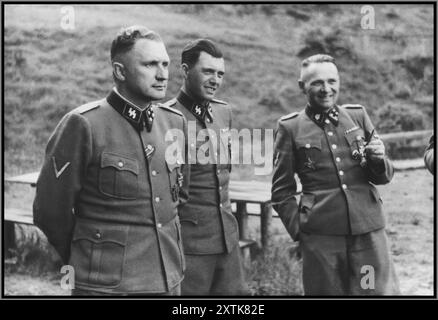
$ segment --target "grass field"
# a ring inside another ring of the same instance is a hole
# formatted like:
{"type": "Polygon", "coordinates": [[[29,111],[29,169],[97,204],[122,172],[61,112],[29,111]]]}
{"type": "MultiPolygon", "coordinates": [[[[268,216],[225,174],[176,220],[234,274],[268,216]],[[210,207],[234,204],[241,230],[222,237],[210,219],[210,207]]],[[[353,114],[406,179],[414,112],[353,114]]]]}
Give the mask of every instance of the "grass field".
{"type": "MultiPolygon", "coordinates": [[[[160,33],[166,44],[171,59],[170,82],[166,98],[174,97],[181,85],[179,66],[181,49],[188,41],[201,37],[208,37],[217,41],[225,53],[226,73],[224,84],[217,96],[233,106],[235,128],[273,128],[279,116],[301,109],[305,102],[297,86],[300,62],[305,56],[318,52],[330,53],[338,60],[341,77],[340,103],[357,103],[365,105],[381,133],[389,127],[397,131],[432,128],[434,112],[433,97],[435,87],[433,70],[433,11],[431,5],[375,5],[375,29],[365,30],[361,28],[361,5],[290,5],[117,5],[74,5],[75,30],[63,30],[60,25],[63,15],[61,5],[6,5],[4,27],[4,100],[2,125],[4,129],[4,173],[6,177],[40,170],[48,137],[62,116],[71,109],[90,101],[104,97],[113,86],[109,58],[110,42],[120,27],[135,24],[143,24],[160,33]]],[[[433,251],[434,247],[433,194],[433,178],[424,170],[398,172],[390,185],[380,187],[388,216],[388,232],[403,294],[428,295],[433,294],[433,251]]],[[[42,236],[36,236],[32,228],[25,228],[16,263],[7,263],[5,272],[5,293],[13,295],[68,294],[60,289],[56,259],[42,236]]],[[[276,221],[272,227],[277,243],[267,256],[256,258],[246,272],[252,293],[260,295],[301,295],[300,263],[294,254],[294,245],[288,238],[280,222],[276,221]]],[[[6,184],[4,192],[5,207],[30,208],[35,193],[27,186],[15,186],[6,184]]],[[[270,181],[270,176],[254,177],[252,167],[241,165],[232,170],[232,179],[270,181]]],[[[258,235],[257,223],[253,221],[253,235],[258,235]]]]}

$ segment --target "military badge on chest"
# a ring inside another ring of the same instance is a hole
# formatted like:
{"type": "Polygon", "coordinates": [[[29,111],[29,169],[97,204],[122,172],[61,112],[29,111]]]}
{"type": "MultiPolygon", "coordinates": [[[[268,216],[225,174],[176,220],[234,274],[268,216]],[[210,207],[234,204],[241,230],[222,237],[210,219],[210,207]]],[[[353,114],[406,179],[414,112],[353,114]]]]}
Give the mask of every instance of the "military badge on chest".
{"type": "Polygon", "coordinates": [[[306,144],[304,150],[305,157],[304,166],[305,167],[311,170],[316,170],[315,162],[311,157],[311,146],[310,144],[306,144]]]}

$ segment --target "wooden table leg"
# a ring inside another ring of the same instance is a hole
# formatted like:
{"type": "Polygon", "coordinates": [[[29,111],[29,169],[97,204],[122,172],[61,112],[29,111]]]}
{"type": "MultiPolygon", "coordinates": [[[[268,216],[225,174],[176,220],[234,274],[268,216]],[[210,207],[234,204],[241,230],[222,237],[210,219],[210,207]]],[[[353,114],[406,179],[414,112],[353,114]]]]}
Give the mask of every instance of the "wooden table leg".
{"type": "Polygon", "coordinates": [[[245,202],[237,202],[236,205],[236,212],[239,228],[239,232],[241,240],[242,239],[248,239],[249,234],[248,225],[248,216],[245,202]]]}
{"type": "Polygon", "coordinates": [[[272,217],[272,207],[270,203],[264,203],[266,204],[261,204],[261,239],[262,248],[264,249],[269,245],[270,241],[270,231],[269,233],[272,217]]]}
{"type": "Polygon", "coordinates": [[[4,239],[3,237],[4,243],[5,257],[9,259],[12,255],[12,250],[15,250],[16,248],[15,226],[14,222],[9,221],[4,221],[4,239]]]}

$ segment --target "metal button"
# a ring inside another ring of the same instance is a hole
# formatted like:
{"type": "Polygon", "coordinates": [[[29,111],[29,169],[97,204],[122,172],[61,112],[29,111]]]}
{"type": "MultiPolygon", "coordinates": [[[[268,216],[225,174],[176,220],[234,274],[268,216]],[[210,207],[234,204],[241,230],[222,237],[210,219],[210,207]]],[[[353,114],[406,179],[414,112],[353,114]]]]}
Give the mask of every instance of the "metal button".
{"type": "Polygon", "coordinates": [[[328,134],[329,136],[333,136],[333,132],[329,131],[328,134]]]}
{"type": "Polygon", "coordinates": [[[209,123],[210,123],[210,119],[208,118],[205,120],[209,123]]]}
{"type": "Polygon", "coordinates": [[[195,147],[194,143],[193,143],[190,145],[193,149],[195,147]]]}
{"type": "Polygon", "coordinates": [[[332,146],[332,149],[336,149],[337,147],[336,143],[335,145],[334,143],[332,146]]]}
{"type": "Polygon", "coordinates": [[[100,239],[101,237],[101,233],[98,231],[97,230],[95,234],[94,235],[95,240],[96,239],[100,239]]]}
{"type": "Polygon", "coordinates": [[[219,205],[221,209],[223,207],[222,203],[219,205]]]}
{"type": "Polygon", "coordinates": [[[217,171],[217,174],[220,174],[221,170],[219,168],[217,171]]]}
{"type": "Polygon", "coordinates": [[[342,160],[338,157],[336,157],[336,162],[340,162],[342,160]]]}
{"type": "Polygon", "coordinates": [[[341,176],[345,175],[344,174],[344,173],[341,169],[339,172],[340,177],[341,176]]]}
{"type": "Polygon", "coordinates": [[[305,147],[306,148],[310,148],[310,144],[306,144],[305,147]]]}
{"type": "Polygon", "coordinates": [[[121,161],[120,162],[119,160],[118,165],[121,169],[124,165],[125,164],[121,161]]]}
{"type": "Polygon", "coordinates": [[[155,200],[155,202],[158,202],[156,203],[160,202],[160,198],[158,197],[156,197],[155,200]]]}
{"type": "Polygon", "coordinates": [[[344,190],[347,189],[347,185],[346,184],[342,184],[342,187],[344,190]]]}
{"type": "Polygon", "coordinates": [[[152,172],[152,176],[156,176],[157,174],[157,173],[154,169],[152,172]]]}
{"type": "Polygon", "coordinates": [[[359,136],[356,136],[356,140],[359,141],[363,140],[362,139],[361,136],[357,135],[359,136]]]}
{"type": "Polygon", "coordinates": [[[159,222],[157,225],[158,228],[161,228],[162,226],[161,222],[160,224],[159,222]]]}
{"type": "Polygon", "coordinates": [[[222,186],[219,186],[219,190],[222,190],[223,189],[222,186]]]}
{"type": "Polygon", "coordinates": [[[325,121],[326,124],[329,124],[330,122],[327,118],[325,121]]]}

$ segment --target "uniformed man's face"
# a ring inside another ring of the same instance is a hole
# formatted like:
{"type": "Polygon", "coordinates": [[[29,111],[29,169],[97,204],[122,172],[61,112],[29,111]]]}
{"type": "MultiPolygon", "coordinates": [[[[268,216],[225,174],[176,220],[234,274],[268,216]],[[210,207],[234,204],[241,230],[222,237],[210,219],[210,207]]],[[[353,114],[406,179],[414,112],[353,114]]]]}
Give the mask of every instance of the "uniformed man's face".
{"type": "Polygon", "coordinates": [[[138,40],[130,51],[124,54],[122,58],[125,81],[122,83],[125,89],[134,101],[138,103],[161,99],[165,96],[168,78],[168,68],[170,60],[165,47],[163,43],[159,41],[144,39],[138,40]]]}
{"type": "Polygon", "coordinates": [[[340,81],[338,71],[334,63],[324,62],[322,63],[311,63],[303,72],[300,84],[301,89],[306,95],[309,103],[312,107],[324,110],[327,110],[335,105],[338,97],[340,81]]]}
{"type": "Polygon", "coordinates": [[[215,97],[216,92],[222,83],[225,72],[224,62],[224,58],[216,58],[205,52],[201,52],[198,61],[193,67],[189,69],[183,65],[183,68],[185,76],[185,81],[186,89],[197,99],[202,100],[211,100],[215,97]]]}

